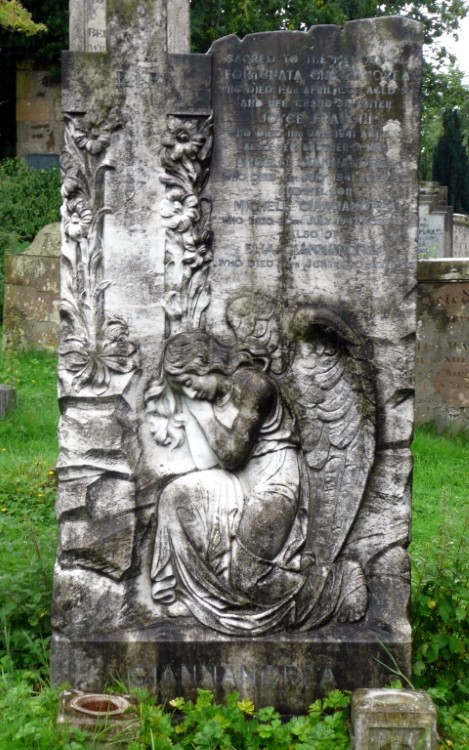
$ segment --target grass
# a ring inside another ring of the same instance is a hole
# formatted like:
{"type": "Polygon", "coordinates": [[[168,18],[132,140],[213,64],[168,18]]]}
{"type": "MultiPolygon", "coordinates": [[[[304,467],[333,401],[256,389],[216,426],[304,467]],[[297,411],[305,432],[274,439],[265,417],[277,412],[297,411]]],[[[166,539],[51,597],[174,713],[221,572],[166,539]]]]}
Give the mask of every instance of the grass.
{"type": "Polygon", "coordinates": [[[439,434],[432,425],[417,429],[413,443],[414,465],[413,508],[413,542],[410,550],[419,554],[430,540],[441,538],[441,527],[450,528],[453,541],[462,538],[469,511],[468,495],[469,481],[469,436],[463,433],[447,436],[439,434]]]}
{"type": "MultiPolygon", "coordinates": [[[[55,358],[47,353],[6,354],[0,361],[0,382],[9,382],[18,388],[16,411],[0,422],[0,469],[2,480],[0,491],[0,704],[0,750],[80,750],[94,746],[80,731],[60,739],[55,731],[58,691],[48,684],[50,624],[49,614],[56,540],[56,523],[54,515],[55,479],[54,467],[58,450],[56,431],[58,417],[55,358]]],[[[467,542],[468,506],[469,436],[443,436],[430,427],[417,430],[413,447],[415,461],[412,557],[413,567],[414,684],[429,691],[439,706],[440,748],[469,750],[469,555],[467,542]]],[[[135,744],[134,750],[171,747],[165,740],[158,740],[158,726],[169,727],[168,720],[147,702],[143,713],[148,719],[140,742],[135,744]]],[[[211,715],[200,713],[199,721],[221,721],[241,722],[233,705],[228,719],[221,709],[210,708],[211,715]]],[[[326,736],[317,747],[339,747],[344,732],[334,740],[326,736]]],[[[304,724],[301,731],[312,732],[312,726],[304,724]]],[[[200,725],[197,730],[207,740],[200,725]]]]}

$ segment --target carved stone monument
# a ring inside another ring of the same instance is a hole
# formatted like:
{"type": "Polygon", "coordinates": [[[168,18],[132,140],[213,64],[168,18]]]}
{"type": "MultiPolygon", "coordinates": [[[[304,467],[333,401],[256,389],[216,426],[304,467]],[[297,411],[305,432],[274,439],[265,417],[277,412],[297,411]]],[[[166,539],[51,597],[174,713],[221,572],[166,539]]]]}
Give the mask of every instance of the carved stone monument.
{"type": "Polygon", "coordinates": [[[174,37],[176,4],[144,0],[134,4],[108,3],[106,56],[77,51],[66,55],[64,105],[62,323],[59,370],[61,407],[58,513],[60,534],[55,580],[53,678],[83,690],[100,690],[115,673],[129,685],[146,685],[164,699],[210,687],[219,700],[232,689],[289,713],[304,710],[317,694],[338,687],[380,686],[389,680],[384,644],[405,672],[410,668],[409,587],[408,559],[416,283],[420,41],[420,25],[402,18],[384,18],[294,32],[231,36],[217,41],[207,55],[182,54],[185,45],[174,37]]]}

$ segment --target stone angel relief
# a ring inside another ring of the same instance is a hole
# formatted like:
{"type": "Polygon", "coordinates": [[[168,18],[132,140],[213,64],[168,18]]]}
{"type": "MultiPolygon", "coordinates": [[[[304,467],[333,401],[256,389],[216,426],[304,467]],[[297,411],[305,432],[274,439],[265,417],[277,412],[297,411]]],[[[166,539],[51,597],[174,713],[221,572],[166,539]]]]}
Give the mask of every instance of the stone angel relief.
{"type": "Polygon", "coordinates": [[[283,346],[273,304],[261,296],[244,295],[229,302],[225,316],[233,334],[230,344],[198,329],[179,332],[167,339],[159,377],[148,384],[145,397],[147,413],[156,443],[169,449],[187,442],[196,469],[171,480],[158,497],[156,534],[151,565],[151,589],[154,602],[166,616],[193,615],[199,622],[224,634],[254,636],[281,630],[310,630],[331,621],[352,623],[361,619],[367,611],[367,587],[360,563],[343,553],[344,544],[360,506],[375,457],[375,398],[372,382],[367,376],[365,345],[358,334],[332,309],[309,303],[299,307],[290,320],[289,347],[283,346]]]}

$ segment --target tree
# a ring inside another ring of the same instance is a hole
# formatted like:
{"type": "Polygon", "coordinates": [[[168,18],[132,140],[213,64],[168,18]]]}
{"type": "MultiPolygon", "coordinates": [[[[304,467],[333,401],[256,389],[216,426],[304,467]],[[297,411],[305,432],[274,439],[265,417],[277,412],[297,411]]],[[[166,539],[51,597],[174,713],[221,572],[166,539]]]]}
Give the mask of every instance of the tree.
{"type": "Polygon", "coordinates": [[[448,187],[448,201],[457,213],[469,213],[469,159],[463,141],[460,119],[458,109],[446,109],[443,116],[443,130],[436,147],[433,162],[433,179],[443,185],[448,187]]]}
{"type": "MultiPolygon", "coordinates": [[[[69,0],[20,0],[23,11],[29,18],[34,17],[43,32],[38,36],[25,36],[21,29],[12,25],[5,25],[0,22],[0,27],[4,25],[5,30],[0,29],[0,46],[2,57],[9,57],[15,60],[30,60],[34,62],[49,63],[59,65],[61,52],[68,47],[69,0]]],[[[20,6],[19,0],[0,0],[0,7],[13,5],[20,6]]]]}
{"type": "Polygon", "coordinates": [[[467,148],[469,137],[469,91],[463,80],[464,74],[454,64],[450,64],[447,70],[432,70],[429,63],[425,63],[424,71],[422,100],[424,104],[422,111],[421,144],[420,175],[422,180],[432,180],[433,168],[433,158],[436,146],[443,130],[443,114],[445,110],[458,108],[464,144],[467,148]]]}
{"type": "Polygon", "coordinates": [[[18,32],[30,36],[38,33],[47,31],[47,27],[42,23],[35,23],[29,11],[25,9],[19,0],[0,0],[0,26],[6,30],[18,32]]]}
{"type": "Polygon", "coordinates": [[[469,12],[469,7],[466,0],[405,0],[386,0],[382,2],[374,0],[266,0],[261,3],[257,0],[191,0],[192,26],[192,43],[194,51],[205,52],[217,37],[236,32],[240,37],[247,33],[279,29],[305,29],[314,24],[333,24],[342,25],[347,21],[370,17],[393,15],[403,15],[421,22],[424,30],[424,40],[427,45],[433,46],[437,63],[446,56],[446,51],[438,45],[438,41],[444,34],[457,32],[460,22],[469,12]]]}

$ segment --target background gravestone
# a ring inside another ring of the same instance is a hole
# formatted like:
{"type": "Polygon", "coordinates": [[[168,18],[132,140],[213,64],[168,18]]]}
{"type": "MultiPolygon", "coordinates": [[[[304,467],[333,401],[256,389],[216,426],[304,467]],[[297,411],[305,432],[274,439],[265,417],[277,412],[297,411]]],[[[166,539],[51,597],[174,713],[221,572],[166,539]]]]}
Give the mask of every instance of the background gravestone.
{"type": "Polygon", "coordinates": [[[10,346],[26,350],[33,349],[56,351],[58,342],[59,328],[60,276],[60,223],[52,223],[41,229],[29,247],[20,254],[6,256],[3,334],[3,344],[4,350],[10,346]]]}
{"type": "Polygon", "coordinates": [[[448,204],[448,188],[441,185],[437,182],[424,182],[420,184],[419,205],[419,229],[418,252],[419,258],[423,259],[441,257],[449,257],[453,254],[452,250],[453,236],[453,209],[448,204]]]}
{"type": "Polygon", "coordinates": [[[469,429],[469,260],[453,258],[419,262],[417,355],[416,360],[416,423],[435,422],[440,428],[469,429]]]}
{"type": "Polygon", "coordinates": [[[453,214],[453,249],[452,256],[459,258],[469,258],[469,216],[460,214],[453,214]]]}
{"type": "Polygon", "coordinates": [[[406,549],[409,537],[417,217],[416,213],[421,27],[405,19],[383,18],[302,32],[278,32],[217,40],[208,55],[189,55],[173,29],[186,26],[188,6],[155,0],[132,5],[108,4],[106,55],[75,51],[65,56],[64,84],[65,150],[62,159],[63,183],[62,326],[59,370],[61,406],[58,513],[60,525],[54,599],[53,678],[79,689],[99,689],[116,673],[130,685],[145,685],[164,699],[209,687],[219,699],[236,688],[260,705],[275,704],[284,712],[304,711],[315,695],[330,689],[384,684],[389,678],[380,642],[390,649],[403,671],[410,669],[409,567],[406,549]]]}

